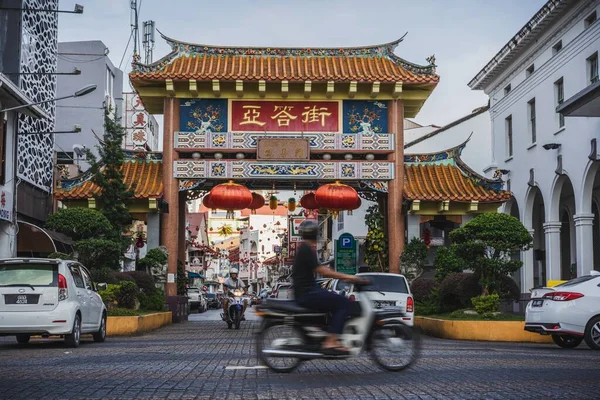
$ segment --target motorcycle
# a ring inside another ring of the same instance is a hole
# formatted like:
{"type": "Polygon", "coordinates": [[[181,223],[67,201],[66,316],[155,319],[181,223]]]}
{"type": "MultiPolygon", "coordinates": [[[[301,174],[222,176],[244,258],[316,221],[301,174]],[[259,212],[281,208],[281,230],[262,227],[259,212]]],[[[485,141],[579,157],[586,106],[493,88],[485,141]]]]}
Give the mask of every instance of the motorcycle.
{"type": "Polygon", "coordinates": [[[263,319],[257,342],[257,351],[259,359],[272,370],[279,372],[290,372],[297,368],[302,362],[315,359],[344,359],[357,357],[364,348],[379,366],[388,371],[399,371],[408,367],[417,360],[420,352],[420,338],[416,330],[402,322],[401,318],[406,315],[400,310],[392,308],[384,309],[376,309],[369,292],[360,290],[364,285],[354,284],[356,301],[352,303],[350,315],[345,324],[343,333],[340,337],[340,343],[351,350],[348,355],[326,355],[321,350],[322,343],[327,336],[328,314],[301,307],[292,300],[267,299],[263,304],[257,306],[256,314],[263,319]]]}
{"type": "MultiPolygon", "coordinates": [[[[242,317],[242,314],[244,306],[244,291],[238,288],[231,288],[230,294],[234,295],[228,297],[228,320],[226,321],[228,329],[232,329],[235,325],[235,329],[239,329],[242,317]]],[[[223,317],[223,314],[220,316],[223,317]]]]}

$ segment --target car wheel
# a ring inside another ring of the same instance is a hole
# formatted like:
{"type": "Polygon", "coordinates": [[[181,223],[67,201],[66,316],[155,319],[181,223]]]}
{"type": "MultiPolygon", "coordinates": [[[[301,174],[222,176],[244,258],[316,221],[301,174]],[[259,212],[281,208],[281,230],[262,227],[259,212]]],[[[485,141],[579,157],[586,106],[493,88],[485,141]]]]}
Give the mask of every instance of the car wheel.
{"type": "Polygon", "coordinates": [[[551,336],[554,342],[554,343],[563,348],[574,348],[578,346],[583,340],[583,338],[581,337],[569,335],[557,335],[555,334],[551,336]]]}
{"type": "Polygon", "coordinates": [[[99,329],[97,332],[93,333],[93,340],[96,342],[104,342],[106,337],[106,323],[107,319],[106,314],[103,314],[101,321],[101,324],[99,329]]]}
{"type": "Polygon", "coordinates": [[[76,314],[75,319],[73,324],[72,333],[65,335],[65,342],[68,347],[74,348],[78,347],[80,343],[81,327],[81,318],[79,314],[76,314]]]}
{"type": "Polygon", "coordinates": [[[584,337],[587,345],[591,348],[596,350],[600,350],[600,316],[591,319],[586,326],[585,333],[584,337]]]}
{"type": "Polygon", "coordinates": [[[30,335],[26,334],[18,334],[17,336],[16,334],[16,339],[19,344],[27,344],[30,340],[30,335]]]}

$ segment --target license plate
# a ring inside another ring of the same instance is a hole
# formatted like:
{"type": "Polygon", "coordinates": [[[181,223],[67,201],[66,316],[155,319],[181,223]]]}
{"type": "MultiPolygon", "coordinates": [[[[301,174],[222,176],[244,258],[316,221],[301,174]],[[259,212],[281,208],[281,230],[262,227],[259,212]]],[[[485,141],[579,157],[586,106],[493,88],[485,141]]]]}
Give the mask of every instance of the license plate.
{"type": "Polygon", "coordinates": [[[381,308],[386,307],[395,306],[395,302],[393,301],[374,301],[374,306],[377,308],[381,308]]]}
{"type": "Polygon", "coordinates": [[[30,294],[5,294],[5,304],[38,304],[39,298],[40,295],[30,294]]]}
{"type": "Polygon", "coordinates": [[[545,301],[542,300],[533,300],[532,307],[541,307],[543,306],[543,302],[545,301]]]}

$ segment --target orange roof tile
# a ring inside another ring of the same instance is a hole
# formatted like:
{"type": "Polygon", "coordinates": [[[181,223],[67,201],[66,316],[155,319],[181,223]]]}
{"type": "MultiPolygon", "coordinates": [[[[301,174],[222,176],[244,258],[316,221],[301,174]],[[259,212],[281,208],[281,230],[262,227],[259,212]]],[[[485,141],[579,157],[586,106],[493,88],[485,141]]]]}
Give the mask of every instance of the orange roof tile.
{"type": "Polygon", "coordinates": [[[264,48],[242,47],[220,47],[190,44],[163,37],[171,44],[173,52],[156,63],[149,65],[135,64],[130,75],[131,80],[162,80],[166,79],[181,80],[236,80],[255,81],[259,80],[272,81],[338,81],[426,83],[437,83],[440,77],[435,74],[435,67],[433,58],[428,66],[415,65],[396,56],[393,52],[400,40],[386,44],[364,47],[340,48],[264,48]]]}
{"type": "MultiPolygon", "coordinates": [[[[156,198],[161,197],[163,192],[162,169],[162,162],[127,161],[123,165],[122,169],[123,173],[123,180],[130,190],[135,184],[134,193],[134,198],[139,199],[156,198]]],[[[72,200],[92,198],[98,196],[100,192],[100,188],[95,184],[90,181],[85,182],[69,189],[57,189],[55,192],[55,197],[60,200],[72,200]]]]}
{"type": "Polygon", "coordinates": [[[474,182],[462,173],[458,167],[450,165],[414,164],[405,164],[405,182],[403,195],[405,199],[410,200],[447,201],[468,202],[472,201],[487,202],[502,202],[510,199],[512,193],[505,191],[494,191],[474,182]]]}

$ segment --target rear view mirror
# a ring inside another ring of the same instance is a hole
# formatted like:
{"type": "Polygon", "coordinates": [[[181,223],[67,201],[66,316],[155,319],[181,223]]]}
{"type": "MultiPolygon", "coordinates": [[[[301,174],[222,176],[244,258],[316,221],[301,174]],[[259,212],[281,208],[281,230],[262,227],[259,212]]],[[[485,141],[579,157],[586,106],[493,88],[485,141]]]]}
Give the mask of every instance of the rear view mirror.
{"type": "Polygon", "coordinates": [[[106,290],[107,288],[107,283],[98,283],[96,286],[97,290],[106,290]]]}

